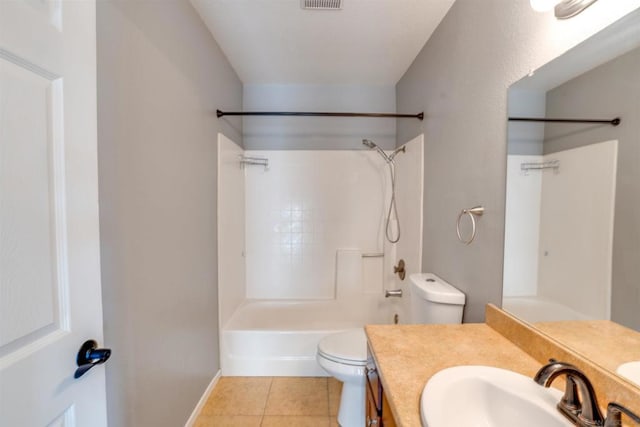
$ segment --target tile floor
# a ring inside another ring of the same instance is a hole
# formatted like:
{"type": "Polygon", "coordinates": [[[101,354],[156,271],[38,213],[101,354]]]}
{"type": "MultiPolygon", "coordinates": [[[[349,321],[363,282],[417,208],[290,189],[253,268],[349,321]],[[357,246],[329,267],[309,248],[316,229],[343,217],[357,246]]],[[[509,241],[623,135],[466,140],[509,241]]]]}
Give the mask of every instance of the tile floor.
{"type": "Polygon", "coordinates": [[[195,427],[338,427],[337,414],[342,384],[333,378],[317,377],[224,377],[219,380],[196,422],[195,427]]]}

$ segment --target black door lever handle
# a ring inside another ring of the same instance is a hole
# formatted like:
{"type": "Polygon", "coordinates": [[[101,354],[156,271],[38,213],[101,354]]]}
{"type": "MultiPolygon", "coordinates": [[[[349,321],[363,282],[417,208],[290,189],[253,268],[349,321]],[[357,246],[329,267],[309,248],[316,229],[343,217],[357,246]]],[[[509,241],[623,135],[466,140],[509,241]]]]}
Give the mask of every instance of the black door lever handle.
{"type": "Polygon", "coordinates": [[[81,346],[77,356],[77,368],[74,375],[74,378],[79,378],[94,366],[101,364],[107,361],[111,354],[111,350],[106,348],[98,348],[97,342],[93,340],[88,340],[81,346]]]}

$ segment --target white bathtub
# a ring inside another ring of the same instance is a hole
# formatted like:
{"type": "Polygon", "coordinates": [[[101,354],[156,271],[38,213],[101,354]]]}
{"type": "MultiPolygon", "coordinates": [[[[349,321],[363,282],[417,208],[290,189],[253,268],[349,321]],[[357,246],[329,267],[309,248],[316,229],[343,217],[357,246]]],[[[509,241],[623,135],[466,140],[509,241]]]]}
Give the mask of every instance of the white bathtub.
{"type": "Polygon", "coordinates": [[[221,357],[222,375],[229,376],[327,376],[326,372],[320,368],[315,359],[317,344],[326,335],[353,328],[362,327],[366,324],[378,324],[391,323],[393,316],[392,311],[398,307],[387,303],[379,296],[363,296],[357,300],[351,301],[322,300],[302,301],[270,301],[266,300],[248,301],[238,308],[221,332],[221,357]]]}
{"type": "Polygon", "coordinates": [[[563,304],[545,298],[534,296],[527,297],[503,297],[503,309],[528,322],[560,321],[561,320],[593,320],[591,317],[563,304]]]}

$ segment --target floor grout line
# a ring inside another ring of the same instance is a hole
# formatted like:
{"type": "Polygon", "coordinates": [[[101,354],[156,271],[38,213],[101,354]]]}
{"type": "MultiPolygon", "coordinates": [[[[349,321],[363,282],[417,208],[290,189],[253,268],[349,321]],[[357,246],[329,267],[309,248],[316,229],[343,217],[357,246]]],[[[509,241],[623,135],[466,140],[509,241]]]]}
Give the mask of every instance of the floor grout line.
{"type": "Polygon", "coordinates": [[[274,377],[270,377],[270,380],[269,387],[262,412],[260,423],[260,426],[262,427],[264,423],[264,419],[266,415],[266,409],[271,393],[274,381],[274,377]]]}
{"type": "Polygon", "coordinates": [[[330,399],[329,382],[327,377],[326,383],[327,401],[327,413],[328,417],[331,417],[331,404],[330,399]]]}

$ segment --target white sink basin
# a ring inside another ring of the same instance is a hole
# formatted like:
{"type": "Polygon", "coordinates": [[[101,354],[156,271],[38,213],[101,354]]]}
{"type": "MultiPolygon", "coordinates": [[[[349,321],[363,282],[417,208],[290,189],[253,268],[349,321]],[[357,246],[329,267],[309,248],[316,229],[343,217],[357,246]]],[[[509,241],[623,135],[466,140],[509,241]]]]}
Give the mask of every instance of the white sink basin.
{"type": "Polygon", "coordinates": [[[422,424],[426,427],[564,427],[574,426],[555,408],[564,393],[560,391],[538,385],[532,378],[507,370],[484,366],[460,366],[442,370],[433,376],[424,387],[421,397],[421,414],[422,424]]]}
{"type": "Polygon", "coordinates": [[[633,361],[635,362],[630,362],[623,364],[618,367],[616,371],[619,375],[624,377],[628,380],[640,386],[640,361],[633,361]]]}

